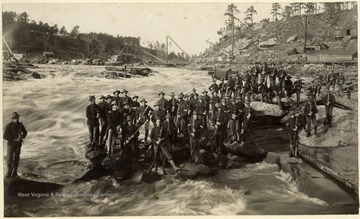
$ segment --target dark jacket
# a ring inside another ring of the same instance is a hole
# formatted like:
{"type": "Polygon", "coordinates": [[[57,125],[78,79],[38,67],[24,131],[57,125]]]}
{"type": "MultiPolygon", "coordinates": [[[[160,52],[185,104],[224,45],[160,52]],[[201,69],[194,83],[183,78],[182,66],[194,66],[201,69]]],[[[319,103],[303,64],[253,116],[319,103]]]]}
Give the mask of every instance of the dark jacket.
{"type": "Polygon", "coordinates": [[[316,103],[313,101],[309,101],[305,104],[304,111],[305,116],[308,116],[308,114],[316,115],[314,114],[318,113],[317,106],[316,108],[316,103]]]}
{"type": "Polygon", "coordinates": [[[335,96],[332,94],[327,94],[323,97],[323,101],[325,105],[330,106],[334,106],[334,105],[336,101],[335,96]]]}
{"type": "Polygon", "coordinates": [[[108,113],[108,120],[109,128],[113,130],[116,130],[116,127],[122,123],[122,117],[120,112],[118,111],[113,111],[113,110],[108,113]]]}
{"type": "Polygon", "coordinates": [[[97,114],[99,110],[98,105],[96,104],[92,104],[88,105],[86,109],[87,125],[98,126],[98,121],[97,114]]]}
{"type": "Polygon", "coordinates": [[[187,127],[188,132],[191,136],[192,132],[194,134],[194,138],[199,138],[201,135],[201,131],[203,130],[202,123],[200,119],[195,119],[197,120],[194,120],[190,122],[189,123],[187,127]]]}
{"type": "Polygon", "coordinates": [[[177,114],[179,116],[181,117],[179,118],[185,118],[187,115],[188,106],[187,102],[183,100],[184,101],[180,101],[178,105],[177,114]]]}
{"type": "Polygon", "coordinates": [[[167,107],[169,108],[167,108],[169,112],[171,112],[173,114],[177,112],[178,104],[179,101],[177,99],[173,98],[171,98],[168,102],[167,107]]]}
{"type": "Polygon", "coordinates": [[[18,122],[10,122],[5,128],[4,135],[3,133],[3,138],[8,141],[8,144],[14,143],[14,140],[17,139],[18,139],[20,133],[21,138],[25,138],[27,135],[27,131],[22,123],[18,122]]]}
{"type": "Polygon", "coordinates": [[[172,119],[168,120],[170,121],[166,120],[165,121],[161,123],[160,128],[161,126],[161,132],[160,134],[161,138],[167,139],[170,138],[170,137],[175,135],[177,131],[177,129],[172,119]]]}

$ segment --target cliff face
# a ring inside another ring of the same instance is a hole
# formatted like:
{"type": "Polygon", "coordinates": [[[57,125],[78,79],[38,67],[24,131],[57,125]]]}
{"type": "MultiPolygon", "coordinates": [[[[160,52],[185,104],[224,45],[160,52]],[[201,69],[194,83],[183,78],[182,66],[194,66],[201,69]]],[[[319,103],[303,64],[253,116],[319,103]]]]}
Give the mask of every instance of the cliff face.
{"type": "MultiPolygon", "coordinates": [[[[234,54],[236,62],[244,63],[258,61],[297,61],[302,60],[302,55],[304,47],[305,37],[305,16],[295,16],[290,18],[267,23],[261,22],[251,27],[243,26],[235,32],[235,39],[234,54]]],[[[357,49],[357,10],[348,10],[330,16],[326,14],[308,15],[306,46],[318,49],[340,50],[357,49]]],[[[219,42],[217,43],[218,47],[213,47],[204,52],[204,54],[196,59],[196,62],[200,63],[229,61],[229,54],[221,50],[231,51],[231,33],[224,32],[219,42]]]]}

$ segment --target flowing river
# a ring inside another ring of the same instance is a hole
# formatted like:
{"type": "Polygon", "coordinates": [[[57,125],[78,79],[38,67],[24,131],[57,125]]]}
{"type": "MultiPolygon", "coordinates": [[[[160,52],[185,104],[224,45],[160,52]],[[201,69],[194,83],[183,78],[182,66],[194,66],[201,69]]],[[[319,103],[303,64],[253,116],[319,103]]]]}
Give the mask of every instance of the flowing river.
{"type": "MultiPolygon", "coordinates": [[[[23,145],[18,173],[26,178],[62,184],[66,185],[51,197],[38,196],[39,198],[26,199],[10,206],[5,204],[5,208],[11,208],[14,215],[27,216],[85,216],[130,215],[134,216],[181,215],[233,215],[242,214],[249,215],[280,214],[318,214],[349,213],[349,207],[340,205],[332,206],[324,200],[313,198],[299,191],[297,185],[288,174],[280,171],[277,165],[262,163],[250,164],[238,169],[221,170],[214,177],[184,181],[177,180],[168,175],[162,180],[152,184],[128,184],[116,181],[110,177],[77,184],[69,183],[79,177],[89,163],[84,156],[88,139],[85,112],[89,95],[96,95],[97,99],[102,95],[112,94],[115,89],[128,89],[130,96],[136,95],[146,98],[151,106],[158,98],[158,93],[164,90],[167,99],[170,93],[189,92],[195,87],[199,94],[211,84],[211,79],[207,72],[168,68],[153,68],[156,72],[147,77],[138,77],[114,80],[105,79],[100,73],[105,70],[103,66],[41,65],[35,70],[45,78],[40,80],[32,79],[14,82],[3,81],[3,116],[4,126],[9,122],[11,113],[15,111],[22,115],[20,119],[26,127],[29,133],[23,145]]],[[[286,141],[267,142],[274,147],[283,148],[287,145],[286,141]]],[[[288,153],[279,149],[278,153],[288,153]]]]}

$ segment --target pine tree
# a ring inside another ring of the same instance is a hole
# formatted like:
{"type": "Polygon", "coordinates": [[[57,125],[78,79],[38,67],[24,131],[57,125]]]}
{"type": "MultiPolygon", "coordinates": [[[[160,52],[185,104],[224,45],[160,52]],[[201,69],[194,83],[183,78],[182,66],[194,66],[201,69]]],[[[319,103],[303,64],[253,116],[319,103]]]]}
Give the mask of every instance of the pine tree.
{"type": "Polygon", "coordinates": [[[282,12],[281,15],[282,17],[289,18],[292,16],[293,16],[294,12],[292,7],[290,6],[285,6],[285,7],[282,12]]]}
{"type": "Polygon", "coordinates": [[[273,3],[272,5],[272,9],[271,14],[273,15],[273,19],[274,21],[278,21],[278,16],[280,15],[281,5],[278,3],[273,3]]]}
{"type": "Polygon", "coordinates": [[[226,22],[226,23],[229,27],[233,27],[231,26],[235,23],[233,23],[235,19],[237,20],[239,19],[235,16],[240,12],[237,7],[238,6],[236,6],[232,3],[233,4],[229,4],[224,14],[224,15],[229,17],[229,18],[226,22]]]}
{"type": "Polygon", "coordinates": [[[245,13],[246,16],[244,20],[247,22],[250,22],[251,26],[252,25],[254,24],[253,19],[253,15],[256,14],[257,14],[257,12],[254,8],[253,6],[250,6],[245,13]]]}

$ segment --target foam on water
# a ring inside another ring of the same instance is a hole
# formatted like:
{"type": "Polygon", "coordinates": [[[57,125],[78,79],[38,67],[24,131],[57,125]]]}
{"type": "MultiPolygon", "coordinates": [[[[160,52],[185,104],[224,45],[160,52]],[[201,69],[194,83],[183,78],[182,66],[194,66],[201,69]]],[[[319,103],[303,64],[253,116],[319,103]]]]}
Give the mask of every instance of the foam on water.
{"type": "MultiPolygon", "coordinates": [[[[177,94],[181,92],[188,93],[195,87],[199,94],[211,84],[211,79],[206,72],[166,68],[153,69],[160,73],[154,73],[149,77],[137,77],[129,79],[109,80],[102,77],[100,73],[105,70],[103,66],[88,66],[42,65],[37,70],[45,79],[3,83],[3,118],[6,125],[12,112],[17,111],[22,115],[21,119],[24,123],[29,133],[22,148],[21,160],[19,168],[20,173],[27,172],[37,174],[45,181],[62,182],[72,181],[83,171],[87,161],[84,156],[88,139],[85,115],[85,109],[88,104],[88,95],[93,94],[97,96],[111,94],[116,89],[128,89],[130,96],[136,95],[146,98],[151,106],[158,100],[160,91],[165,91],[167,100],[171,92],[177,94]]],[[[21,208],[13,207],[23,215],[51,216],[110,215],[205,215],[266,214],[270,212],[282,212],[285,207],[295,211],[300,205],[325,206],[323,201],[310,198],[296,190],[296,185],[288,180],[283,173],[279,173],[278,166],[264,163],[246,165],[242,169],[222,170],[216,176],[202,180],[190,180],[183,182],[168,177],[154,184],[137,184],[126,186],[118,183],[109,177],[85,183],[65,186],[60,192],[65,194],[84,193],[90,194],[101,193],[113,194],[108,197],[60,197],[44,198],[28,202],[21,208]]]]}

